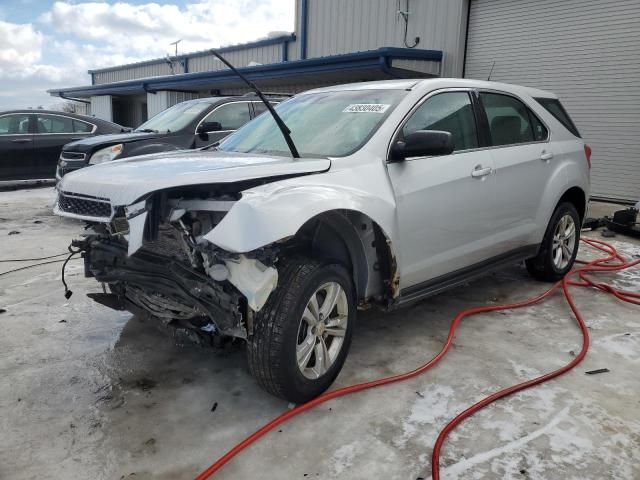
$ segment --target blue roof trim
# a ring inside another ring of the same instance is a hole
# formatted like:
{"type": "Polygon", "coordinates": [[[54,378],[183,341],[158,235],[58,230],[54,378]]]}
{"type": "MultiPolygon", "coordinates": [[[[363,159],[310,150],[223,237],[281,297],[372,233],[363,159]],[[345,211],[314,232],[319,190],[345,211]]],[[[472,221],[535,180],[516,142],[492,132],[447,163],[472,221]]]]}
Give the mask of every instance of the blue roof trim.
{"type": "MultiPolygon", "coordinates": [[[[441,51],[390,47],[360,52],[256,66],[237,69],[251,80],[270,79],[286,77],[294,75],[309,75],[327,72],[350,70],[377,69],[391,76],[404,76],[400,70],[390,68],[390,59],[413,59],[442,62],[443,55],[441,51]]],[[[238,78],[230,69],[221,70],[172,75],[87,86],[48,90],[51,95],[70,94],[76,96],[82,96],[136,93],[151,91],[191,87],[202,85],[214,85],[218,83],[227,83],[238,78]]]]}
{"type": "MultiPolygon", "coordinates": [[[[216,49],[219,53],[225,53],[266,46],[280,44],[285,44],[296,40],[296,35],[293,33],[291,34],[240,44],[223,47],[216,49]]],[[[149,60],[99,69],[88,70],[89,74],[108,72],[128,68],[139,67],[163,63],[167,62],[165,58],[158,58],[149,60]]],[[[194,58],[211,55],[209,50],[200,51],[182,54],[171,58],[179,60],[194,58]]]]}

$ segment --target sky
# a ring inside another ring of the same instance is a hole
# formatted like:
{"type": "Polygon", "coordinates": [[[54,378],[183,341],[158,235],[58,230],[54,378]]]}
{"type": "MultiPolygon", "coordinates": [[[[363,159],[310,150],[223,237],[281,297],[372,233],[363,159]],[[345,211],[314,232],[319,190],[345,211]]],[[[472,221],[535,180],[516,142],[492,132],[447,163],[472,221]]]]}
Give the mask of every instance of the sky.
{"type": "Polygon", "coordinates": [[[203,0],[157,1],[131,0],[122,1],[44,0],[0,0],[0,111],[13,108],[50,107],[61,101],[45,93],[50,88],[89,85],[91,80],[87,70],[161,57],[174,52],[171,42],[182,39],[178,47],[181,53],[251,41],[266,37],[269,32],[292,32],[294,28],[294,0],[203,0]]]}

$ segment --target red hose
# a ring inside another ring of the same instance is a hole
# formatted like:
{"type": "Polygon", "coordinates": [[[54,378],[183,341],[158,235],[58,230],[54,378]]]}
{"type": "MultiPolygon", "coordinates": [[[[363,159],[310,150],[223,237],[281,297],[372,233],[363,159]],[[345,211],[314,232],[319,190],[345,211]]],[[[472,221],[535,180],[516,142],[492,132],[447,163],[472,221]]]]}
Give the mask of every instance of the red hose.
{"type": "Polygon", "coordinates": [[[582,239],[585,243],[609,255],[587,263],[581,262],[584,266],[576,267],[561,280],[544,292],[532,298],[510,304],[467,308],[458,313],[451,324],[446,342],[438,354],[426,363],[409,372],[349,386],[330,391],[306,403],[284,412],[236,445],[195,478],[203,480],[208,478],[244,449],[277,426],[297,415],[331,399],[359,391],[409,379],[423,373],[437,364],[451,348],[456,330],[463,318],[480,313],[525,307],[539,302],[552,294],[561,287],[565,297],[575,317],[583,335],[582,349],[576,357],[566,365],[549,373],[499,391],[483,399],[460,413],[443,428],[436,441],[432,455],[432,479],[436,480],[440,479],[439,464],[440,451],[448,434],[463,420],[484,407],[499,399],[549,380],[565,373],[573,368],[583,360],[589,347],[589,335],[583,316],[577,307],[568,286],[590,286],[612,294],[621,300],[640,305],[640,294],[620,290],[603,283],[597,283],[587,276],[588,273],[619,271],[640,264],[640,260],[629,262],[620,255],[613,246],[601,241],[590,239],[582,239]],[[570,280],[575,275],[579,276],[579,280],[570,280]]]}

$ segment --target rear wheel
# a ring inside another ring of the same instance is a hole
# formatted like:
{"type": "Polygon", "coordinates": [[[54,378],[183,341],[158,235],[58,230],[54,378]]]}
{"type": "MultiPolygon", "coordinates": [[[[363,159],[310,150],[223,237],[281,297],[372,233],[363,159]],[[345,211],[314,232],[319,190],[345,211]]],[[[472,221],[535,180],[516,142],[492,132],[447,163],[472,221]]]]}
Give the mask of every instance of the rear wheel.
{"type": "Polygon", "coordinates": [[[551,218],[537,256],[526,261],[526,266],[529,272],[534,278],[544,281],[557,281],[570,271],[573,266],[577,254],[580,236],[580,217],[574,205],[565,201],[557,207],[551,218]]]}
{"type": "Polygon", "coordinates": [[[336,264],[325,264],[306,258],[290,260],[281,270],[277,288],[255,318],[252,338],[248,342],[247,352],[250,371],[262,387],[270,393],[296,403],[303,403],[321,394],[332,384],[342,367],[349,349],[355,318],[355,301],[351,278],[343,266],[336,264]]]}

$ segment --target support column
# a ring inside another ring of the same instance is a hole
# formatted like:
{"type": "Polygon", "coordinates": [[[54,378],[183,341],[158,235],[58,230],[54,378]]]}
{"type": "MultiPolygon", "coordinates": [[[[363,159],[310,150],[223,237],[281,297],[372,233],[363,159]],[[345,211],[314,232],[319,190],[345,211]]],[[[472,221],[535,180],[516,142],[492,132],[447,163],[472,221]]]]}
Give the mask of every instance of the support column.
{"type": "Polygon", "coordinates": [[[155,115],[159,113],[169,107],[169,96],[167,91],[158,91],[154,93],[147,92],[147,105],[148,119],[155,115]]]}
{"type": "Polygon", "coordinates": [[[113,121],[112,95],[102,95],[100,96],[91,96],[90,100],[91,102],[91,114],[97,118],[109,121],[113,121]]]}

